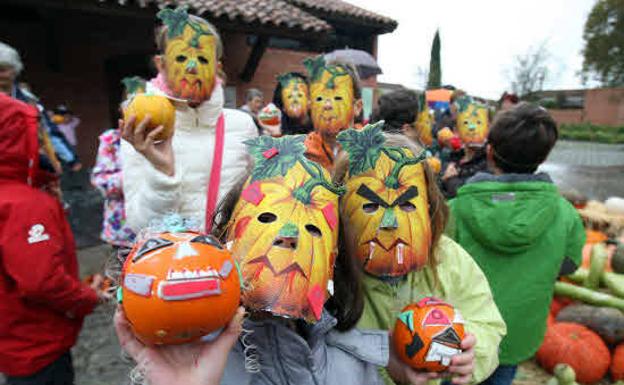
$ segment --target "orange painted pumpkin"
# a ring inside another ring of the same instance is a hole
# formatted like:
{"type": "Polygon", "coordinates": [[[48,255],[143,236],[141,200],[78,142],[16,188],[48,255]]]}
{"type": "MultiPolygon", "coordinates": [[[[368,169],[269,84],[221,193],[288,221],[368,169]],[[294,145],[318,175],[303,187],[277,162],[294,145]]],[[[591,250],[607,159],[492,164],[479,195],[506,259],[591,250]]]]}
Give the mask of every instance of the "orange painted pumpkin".
{"type": "Polygon", "coordinates": [[[461,342],[464,337],[464,322],[458,310],[447,303],[432,297],[427,297],[416,303],[406,306],[399,315],[395,325],[392,338],[395,350],[400,359],[414,369],[434,372],[438,372],[446,370],[453,356],[461,353],[461,342]]]}
{"type": "Polygon", "coordinates": [[[213,237],[193,232],[177,232],[156,234],[137,244],[128,256],[122,271],[121,284],[121,300],[124,312],[130,322],[135,333],[143,342],[156,344],[177,344],[191,341],[224,327],[235,313],[240,301],[240,287],[239,274],[232,256],[213,237]]]}
{"type": "Polygon", "coordinates": [[[615,348],[613,356],[610,370],[613,381],[624,380],[624,343],[621,343],[615,348]]]}
{"type": "Polygon", "coordinates": [[[168,98],[164,96],[145,93],[143,94],[136,94],[124,110],[124,120],[128,120],[132,116],[136,116],[135,124],[139,124],[148,114],[150,117],[150,121],[147,127],[148,132],[162,125],[165,129],[154,139],[158,141],[167,139],[173,135],[175,119],[175,108],[168,98]]]}
{"type": "Polygon", "coordinates": [[[537,360],[542,367],[551,373],[557,363],[565,363],[572,367],[576,373],[577,381],[588,384],[596,382],[603,378],[609,368],[611,358],[610,353],[606,345],[598,335],[583,325],[573,323],[561,322],[548,326],[542,345],[536,354],[537,360]]]}

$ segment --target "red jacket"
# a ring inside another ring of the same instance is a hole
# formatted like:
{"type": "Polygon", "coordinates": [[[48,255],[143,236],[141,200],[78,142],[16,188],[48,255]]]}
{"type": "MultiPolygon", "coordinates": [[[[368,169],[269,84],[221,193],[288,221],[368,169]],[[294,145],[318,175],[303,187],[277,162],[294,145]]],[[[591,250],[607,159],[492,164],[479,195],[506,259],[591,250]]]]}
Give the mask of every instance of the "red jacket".
{"type": "Polygon", "coordinates": [[[92,289],[80,282],[73,236],[59,201],[50,195],[38,189],[37,184],[42,174],[38,169],[37,111],[32,107],[0,93],[0,372],[13,376],[24,376],[33,374],[54,361],[74,345],[84,316],[92,311],[97,302],[97,295],[92,289]]]}

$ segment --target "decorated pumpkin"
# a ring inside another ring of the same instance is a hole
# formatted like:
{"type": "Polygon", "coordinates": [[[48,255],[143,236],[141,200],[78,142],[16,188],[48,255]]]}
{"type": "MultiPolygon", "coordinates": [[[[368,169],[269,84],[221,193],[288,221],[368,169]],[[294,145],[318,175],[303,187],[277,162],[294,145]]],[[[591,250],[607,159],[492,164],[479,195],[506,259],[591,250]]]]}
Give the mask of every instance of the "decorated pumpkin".
{"type": "Polygon", "coordinates": [[[180,7],[174,10],[166,8],[160,11],[157,15],[162,21],[166,29],[166,41],[163,58],[163,68],[167,85],[174,96],[188,101],[197,104],[209,99],[215,86],[218,61],[218,40],[215,30],[203,19],[190,17],[184,8],[180,7]]]}
{"type": "Polygon", "coordinates": [[[305,158],[304,135],[279,137],[262,136],[245,142],[255,162],[251,175],[245,184],[230,221],[228,235],[233,255],[240,261],[243,277],[248,288],[243,295],[243,302],[246,307],[258,311],[264,311],[280,316],[303,319],[311,323],[320,319],[324,303],[333,291],[332,277],[338,237],[338,199],[340,191],[332,185],[328,172],[319,165],[305,158]]]}
{"type": "Polygon", "coordinates": [[[140,123],[149,115],[150,119],[146,130],[151,131],[160,126],[164,127],[163,131],[154,139],[158,141],[167,139],[173,135],[175,119],[175,109],[173,105],[166,96],[144,93],[139,93],[134,96],[124,110],[124,121],[130,119],[130,117],[135,116],[135,125],[140,123]]]}
{"type": "Polygon", "coordinates": [[[314,58],[306,59],[304,63],[308,69],[310,81],[310,96],[311,104],[310,111],[314,129],[319,132],[335,135],[351,126],[355,115],[354,105],[355,101],[354,88],[354,81],[345,66],[326,64],[323,55],[314,58]]]}
{"type": "Polygon", "coordinates": [[[548,327],[542,345],[536,354],[537,360],[542,367],[552,373],[555,366],[560,363],[565,363],[572,367],[576,373],[577,381],[587,384],[596,382],[603,378],[609,368],[611,358],[609,350],[601,338],[591,330],[580,324],[564,322],[558,322],[548,327]]]}
{"type": "Polygon", "coordinates": [[[194,232],[167,232],[155,234],[137,243],[127,258],[122,270],[121,283],[121,302],[126,316],[130,322],[135,333],[143,342],[155,344],[178,344],[191,341],[213,332],[225,326],[236,312],[240,301],[240,282],[235,262],[230,253],[226,250],[212,237],[194,232]]]}
{"type": "Polygon", "coordinates": [[[422,161],[426,158],[426,153],[414,154],[407,148],[387,146],[381,129],[383,122],[372,124],[359,131],[352,129],[339,133],[337,140],[349,156],[348,169],[344,179],[346,192],[341,202],[341,214],[343,218],[348,246],[366,272],[377,277],[397,277],[419,269],[425,264],[428,258],[431,239],[431,226],[425,170],[422,161]]]}
{"type": "Polygon", "coordinates": [[[489,129],[488,124],[488,110],[486,106],[476,103],[470,96],[462,96],[456,101],[457,107],[457,131],[462,142],[466,145],[483,145],[486,141],[489,129]]]}
{"type": "Polygon", "coordinates": [[[449,304],[433,297],[426,297],[416,303],[406,306],[397,317],[392,337],[395,350],[400,359],[414,369],[433,372],[438,372],[446,370],[450,364],[452,357],[461,353],[461,342],[464,337],[464,322],[458,310],[449,304]]]}
{"type": "Polygon", "coordinates": [[[611,376],[613,381],[617,381],[624,380],[624,343],[621,343],[615,348],[610,369],[611,376]]]}
{"type": "Polygon", "coordinates": [[[269,104],[260,110],[258,115],[258,119],[264,124],[273,126],[275,125],[279,125],[281,120],[281,112],[273,103],[269,103],[269,104]]]}
{"type": "Polygon", "coordinates": [[[426,157],[426,161],[428,165],[433,172],[437,174],[441,171],[441,163],[440,159],[434,156],[426,157]]]}
{"type": "Polygon", "coordinates": [[[287,73],[277,76],[281,86],[281,98],[284,112],[291,118],[297,120],[303,119],[308,114],[309,90],[307,83],[300,75],[298,76],[293,73],[287,73]]]}

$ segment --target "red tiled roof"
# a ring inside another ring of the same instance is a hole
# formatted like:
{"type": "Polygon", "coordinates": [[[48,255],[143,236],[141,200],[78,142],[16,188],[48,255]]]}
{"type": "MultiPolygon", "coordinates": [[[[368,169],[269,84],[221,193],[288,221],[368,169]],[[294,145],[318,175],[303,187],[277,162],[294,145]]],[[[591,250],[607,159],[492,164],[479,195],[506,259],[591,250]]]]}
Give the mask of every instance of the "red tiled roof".
{"type": "Polygon", "coordinates": [[[332,26],[321,18],[311,14],[306,10],[338,14],[344,17],[350,17],[377,24],[388,24],[392,25],[391,31],[397,26],[395,21],[339,0],[97,0],[101,2],[116,2],[122,5],[130,3],[136,3],[143,7],[150,5],[155,5],[160,8],[171,6],[185,5],[198,14],[211,16],[217,18],[226,18],[232,21],[239,20],[245,23],[257,23],[270,26],[313,32],[327,32],[332,30],[332,26]]]}

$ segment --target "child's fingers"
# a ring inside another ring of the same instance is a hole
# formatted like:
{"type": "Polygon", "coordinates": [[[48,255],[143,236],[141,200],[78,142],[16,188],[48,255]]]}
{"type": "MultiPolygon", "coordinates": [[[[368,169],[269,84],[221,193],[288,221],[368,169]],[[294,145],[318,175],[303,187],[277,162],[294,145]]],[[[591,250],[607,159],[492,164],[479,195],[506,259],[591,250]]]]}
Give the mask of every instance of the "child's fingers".
{"type": "Polygon", "coordinates": [[[132,332],[129,324],[122,311],[118,308],[115,314],[114,318],[114,322],[116,333],[117,333],[121,348],[127,352],[133,359],[138,360],[139,356],[145,347],[140,341],[138,341],[132,332]]]}
{"type": "Polygon", "coordinates": [[[146,140],[150,142],[150,143],[155,141],[157,136],[162,132],[164,131],[164,127],[162,124],[155,129],[148,133],[146,140]]]}
{"type": "Polygon", "coordinates": [[[453,384],[458,385],[465,385],[471,383],[472,379],[472,374],[468,374],[466,375],[458,376],[453,378],[452,381],[453,384]]]}
{"type": "Polygon", "coordinates": [[[461,343],[461,347],[463,351],[471,349],[475,346],[477,342],[476,338],[473,334],[469,333],[467,333],[461,343]]]}
{"type": "Polygon", "coordinates": [[[473,363],[474,359],[474,352],[473,350],[469,350],[460,354],[453,356],[451,360],[451,365],[448,371],[452,371],[452,368],[466,365],[471,364],[473,363]]]}

